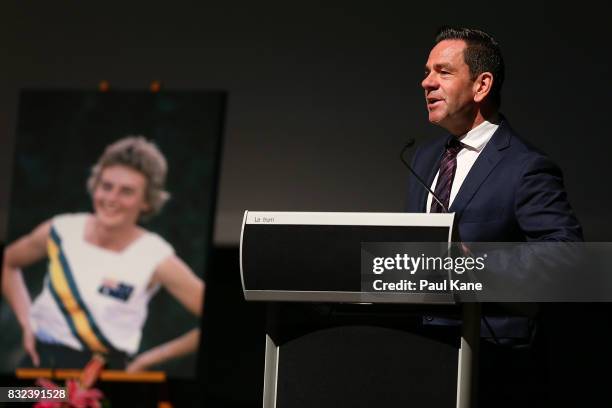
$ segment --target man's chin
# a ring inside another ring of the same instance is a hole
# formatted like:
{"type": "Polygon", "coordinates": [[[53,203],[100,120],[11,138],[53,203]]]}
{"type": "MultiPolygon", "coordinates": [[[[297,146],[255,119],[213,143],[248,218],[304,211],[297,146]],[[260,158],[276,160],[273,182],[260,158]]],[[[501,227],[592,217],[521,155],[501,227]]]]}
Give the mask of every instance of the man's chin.
{"type": "Polygon", "coordinates": [[[430,123],[438,126],[442,126],[442,123],[444,119],[441,115],[430,112],[428,118],[430,123]]]}
{"type": "Polygon", "coordinates": [[[448,132],[453,133],[452,129],[449,125],[449,122],[447,117],[443,117],[435,116],[433,118],[431,114],[429,117],[429,122],[432,124],[442,128],[448,132]]]}

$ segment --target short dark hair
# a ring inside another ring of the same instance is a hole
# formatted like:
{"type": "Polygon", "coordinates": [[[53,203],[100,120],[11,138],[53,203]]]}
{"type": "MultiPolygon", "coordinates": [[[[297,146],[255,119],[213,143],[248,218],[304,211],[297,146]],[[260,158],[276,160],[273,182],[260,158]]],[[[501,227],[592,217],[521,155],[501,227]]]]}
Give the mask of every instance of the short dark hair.
{"type": "Polygon", "coordinates": [[[466,42],[467,46],[464,52],[464,61],[468,66],[473,80],[483,72],[492,72],[494,80],[493,85],[490,95],[492,100],[498,108],[501,104],[501,91],[505,75],[505,69],[504,62],[499,44],[491,35],[483,31],[475,29],[444,26],[439,29],[435,39],[435,45],[444,40],[462,40],[466,42]]]}

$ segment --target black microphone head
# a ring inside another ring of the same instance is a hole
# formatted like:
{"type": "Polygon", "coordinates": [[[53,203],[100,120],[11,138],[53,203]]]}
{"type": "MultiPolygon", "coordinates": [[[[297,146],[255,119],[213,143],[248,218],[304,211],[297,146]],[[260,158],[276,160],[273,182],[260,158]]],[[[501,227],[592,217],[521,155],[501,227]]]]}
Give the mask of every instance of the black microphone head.
{"type": "Polygon", "coordinates": [[[405,144],[400,153],[400,158],[402,161],[406,161],[404,159],[404,155],[406,151],[412,147],[415,143],[415,139],[411,137],[409,138],[408,138],[405,144]]]}
{"type": "Polygon", "coordinates": [[[412,138],[408,138],[405,144],[405,148],[411,147],[415,144],[416,140],[415,139],[411,137],[412,138]]]}

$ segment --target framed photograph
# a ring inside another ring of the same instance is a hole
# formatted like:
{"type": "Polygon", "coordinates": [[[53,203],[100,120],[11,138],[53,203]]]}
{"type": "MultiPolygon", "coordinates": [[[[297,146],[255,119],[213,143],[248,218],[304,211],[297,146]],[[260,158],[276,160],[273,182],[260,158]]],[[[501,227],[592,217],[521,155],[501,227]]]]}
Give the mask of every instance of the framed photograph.
{"type": "Polygon", "coordinates": [[[195,374],[206,273],[211,247],[226,98],[223,91],[112,91],[46,90],[32,89],[22,91],[20,98],[6,250],[3,271],[10,275],[10,287],[0,306],[0,359],[6,375],[19,367],[79,368],[94,354],[105,356],[108,368],[134,371],[163,370],[171,377],[190,377],[195,374]],[[27,312],[15,312],[24,305],[27,312]]]}

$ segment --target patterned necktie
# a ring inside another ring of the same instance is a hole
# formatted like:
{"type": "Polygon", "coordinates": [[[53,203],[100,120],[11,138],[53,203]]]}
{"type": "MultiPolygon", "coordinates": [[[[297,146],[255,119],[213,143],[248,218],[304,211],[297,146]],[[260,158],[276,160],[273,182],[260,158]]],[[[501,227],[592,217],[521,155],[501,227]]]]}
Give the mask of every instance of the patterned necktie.
{"type": "MultiPolygon", "coordinates": [[[[447,210],[449,206],[450,196],[452,185],[456,170],[457,164],[456,156],[463,147],[463,144],[457,139],[454,137],[447,143],[446,150],[441,161],[438,178],[435,189],[436,194],[447,210]]],[[[446,212],[442,206],[434,199],[432,198],[430,213],[439,213],[446,212]]]]}

